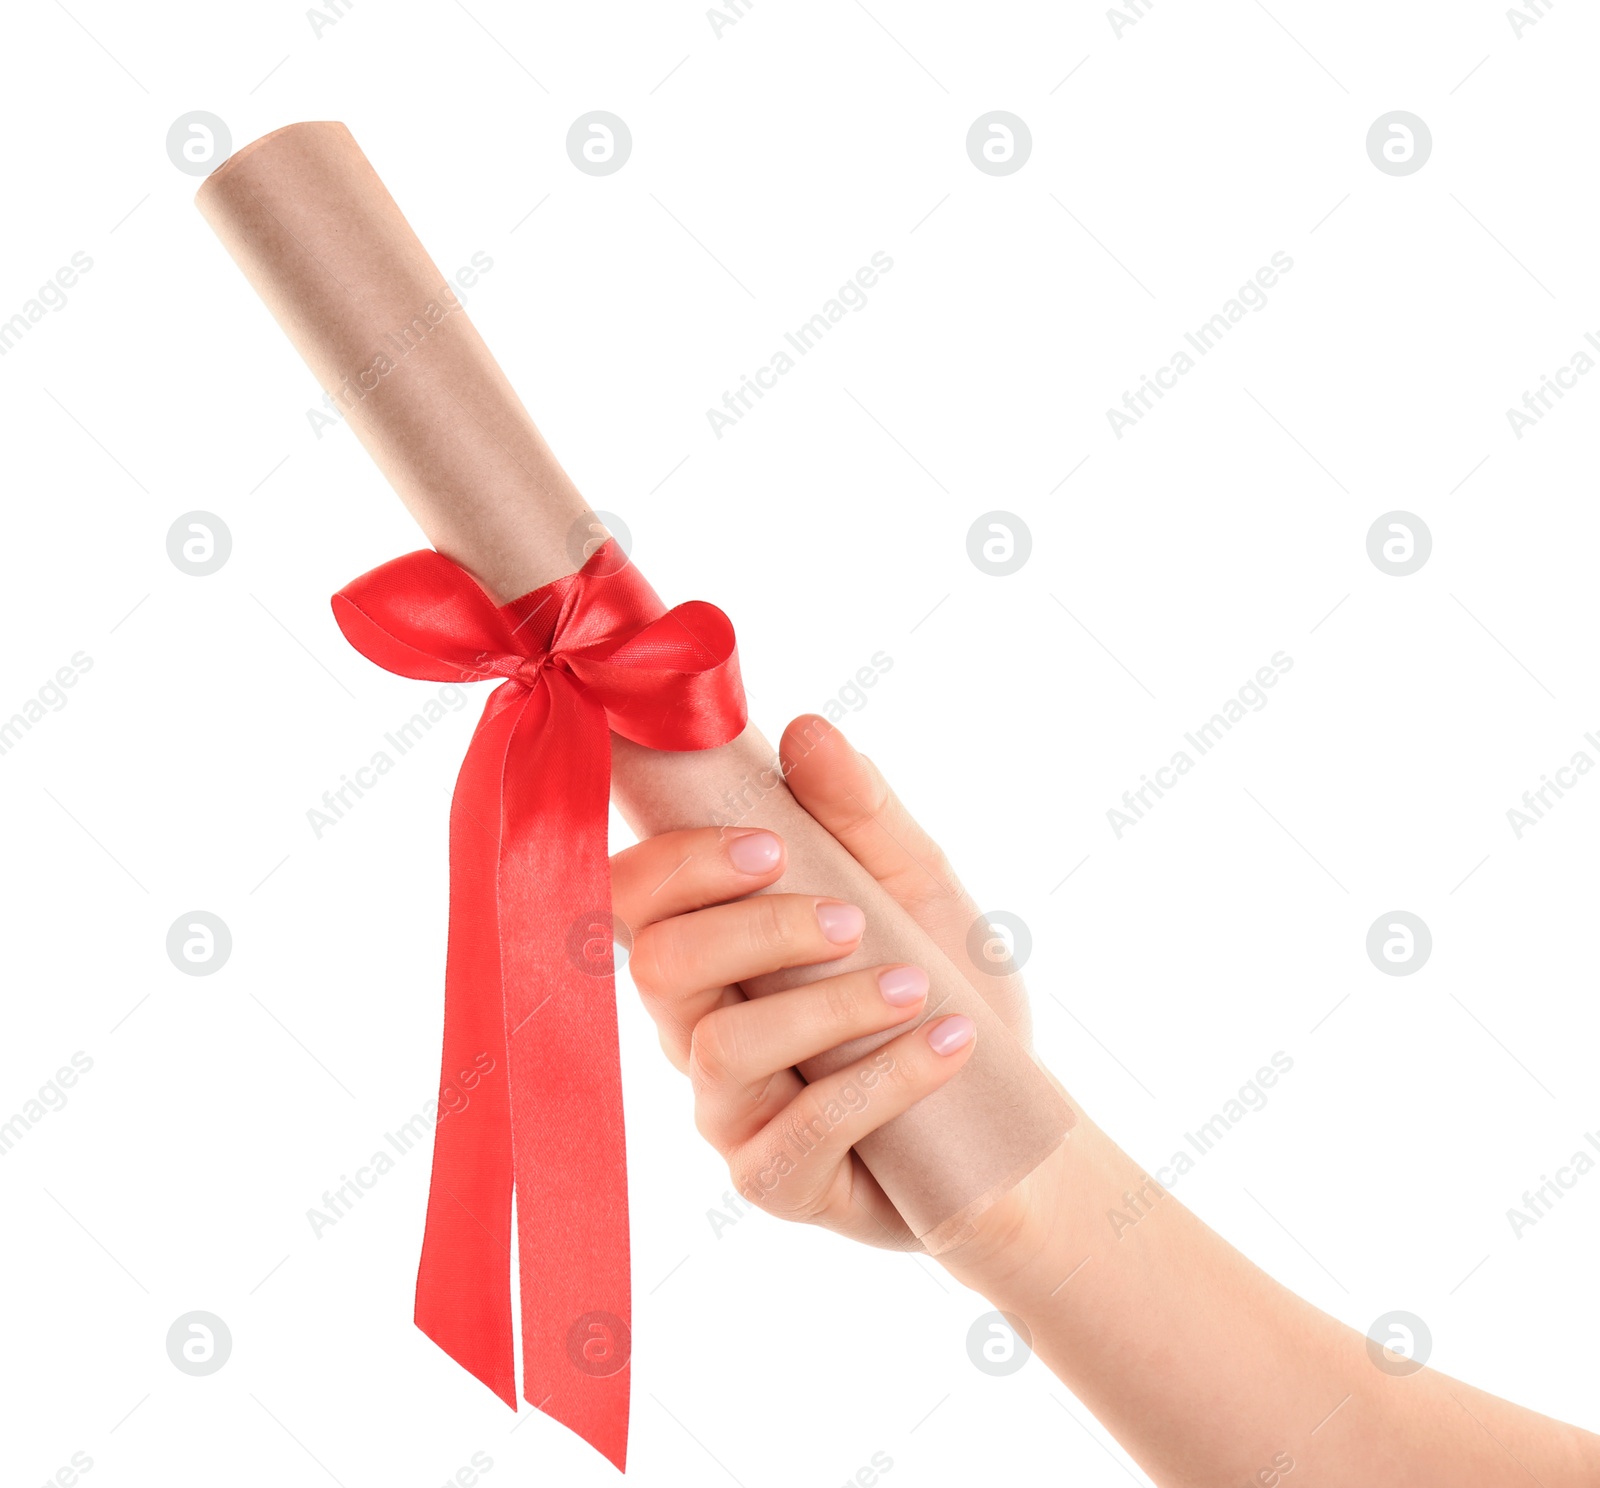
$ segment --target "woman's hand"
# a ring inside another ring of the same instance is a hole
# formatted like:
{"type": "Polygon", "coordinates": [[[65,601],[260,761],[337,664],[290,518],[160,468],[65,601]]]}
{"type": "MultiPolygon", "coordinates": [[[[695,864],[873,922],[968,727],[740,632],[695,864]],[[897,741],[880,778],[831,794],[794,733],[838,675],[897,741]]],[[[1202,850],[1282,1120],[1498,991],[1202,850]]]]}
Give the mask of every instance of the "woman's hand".
{"type": "MultiPolygon", "coordinates": [[[[1305,1488],[1364,1488],[1375,1481],[1509,1486],[1534,1480],[1559,1488],[1600,1484],[1600,1439],[1425,1369],[1385,1368],[1365,1338],[1279,1286],[1204,1225],[1083,1115],[1065,1143],[980,1218],[973,1237],[938,1260],[1031,1336],[1033,1350],[1164,1488],[1275,1480],[1292,1469],[1305,1488]],[[1133,1229],[1107,1221],[1134,1203],[1143,1217],[1133,1229]]],[[[854,1038],[893,1030],[919,1016],[928,982],[917,967],[863,968],[747,1002],[733,983],[783,968],[822,964],[855,950],[864,925],[855,907],[806,895],[749,895],[781,877],[784,847],[770,832],[709,829],[654,838],[613,858],[614,905],[635,930],[632,970],[670,1058],[693,1079],[699,1128],[725,1156],[741,1193],[772,1213],[823,1224],[870,1243],[911,1248],[917,1243],[850,1146],[959,1073],[973,1046],[970,1021],[952,1016],[903,1032],[866,1058],[808,1086],[792,1067],[854,1038]]],[[[1024,1038],[1027,1008],[1019,979],[971,975],[965,944],[977,912],[937,850],[866,761],[820,718],[799,719],[785,732],[782,753],[793,795],[894,897],[1024,1038]]]]}
{"type": "MultiPolygon", "coordinates": [[[[617,854],[612,861],[613,907],[635,936],[629,967],[668,1056],[693,1081],[698,1129],[724,1155],[739,1193],[774,1215],[821,1224],[867,1243],[909,1250],[917,1241],[851,1147],[960,1072],[973,1047],[973,1021],[955,1014],[912,1028],[838,1071],[807,1085],[793,1067],[859,1037],[885,1033],[920,1016],[929,985],[922,967],[891,965],[844,972],[789,990],[747,1001],[734,984],[774,971],[835,961],[856,949],[866,922],[858,907],[810,895],[754,894],[783,875],[783,842],[766,830],[708,828],[663,834],[617,854]]],[[[895,799],[874,767],[823,720],[812,715],[792,723],[781,746],[789,786],[802,805],[841,842],[958,962],[976,907],[953,880],[941,854],[895,799]]],[[[1026,1004],[1018,978],[981,978],[1012,1026],[1025,1025],[1026,1004]]]]}

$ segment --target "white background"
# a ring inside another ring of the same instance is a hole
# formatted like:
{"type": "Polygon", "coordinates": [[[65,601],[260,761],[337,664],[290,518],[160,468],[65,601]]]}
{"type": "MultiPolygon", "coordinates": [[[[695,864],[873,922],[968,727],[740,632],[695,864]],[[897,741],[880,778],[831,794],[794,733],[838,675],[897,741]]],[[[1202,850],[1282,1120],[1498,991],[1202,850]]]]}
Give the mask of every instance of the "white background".
{"type": "MultiPolygon", "coordinates": [[[[1595,775],[1517,840],[1505,813],[1600,728],[1593,664],[1594,376],[1518,440],[1505,413],[1595,330],[1593,16],[1564,4],[1517,36],[1500,5],[1158,4],[1119,35],[1097,7],[758,3],[718,37],[697,5],[357,4],[318,36],[297,4],[9,5],[0,320],[80,251],[94,266],[0,361],[7,514],[0,718],[82,650],[94,666],[0,762],[7,931],[0,1120],[81,1049],[94,1069],[3,1157],[5,1479],[39,1484],[81,1450],[97,1483],[439,1484],[484,1451],[491,1481],[605,1483],[613,1469],[527,1406],[519,1422],[409,1323],[429,1158],[415,1153],[320,1240],[305,1213],[436,1091],[446,904],[446,809],[477,697],[318,841],[305,813],[433,691],[379,672],[342,645],[327,595],[421,538],[347,429],[311,432],[316,385],[205,225],[163,145],[172,120],[200,108],[225,118],[236,146],[295,119],[346,120],[445,273],[488,254],[468,309],[588,499],[627,518],[641,564],[666,599],[709,598],[735,617],[756,718],[769,729],[827,702],[880,649],[894,662],[848,727],[939,837],[980,900],[1029,922],[1039,1047],[1084,1106],[1144,1163],[1160,1164],[1277,1050],[1295,1067],[1178,1189],[1179,1197],[1281,1280],[1360,1330],[1396,1308],[1426,1320],[1437,1367],[1594,1430],[1598,1174],[1518,1239],[1505,1212],[1596,1130],[1595,775]],[[895,261],[869,300],[720,441],[705,413],[878,250],[895,261]],[[1269,700],[1120,841],[1105,813],[1280,649],[1295,661],[1269,700]],[[1121,441],[1105,413],[1280,250],[1295,264],[1257,311],[1121,441]],[[215,977],[182,977],[164,953],[168,925],[194,908],[222,916],[235,945],[215,977]],[[1435,949],[1415,976],[1382,976],[1364,954],[1368,925],[1393,908],[1422,916],[1435,949]],[[234,1351],[221,1372],[196,1380],[167,1362],[166,1329],[195,1308],[226,1319],[234,1351]],[[1426,119],[1434,152],[1416,175],[1390,177],[1367,159],[1368,125],[1394,108],[1426,119]],[[221,572],[195,579],[167,559],[167,528],[195,508],[222,516],[235,546],[221,572]],[[1374,519],[1400,508],[1427,522],[1434,553],[1410,578],[1379,573],[1364,549],[1374,519]],[[598,180],[568,162],[566,128],[594,108],[629,122],[632,159],[598,180]],[[995,508],[1027,522],[1033,557],[1003,580],[968,562],[967,528],[995,508]],[[992,108],[1028,122],[1032,158],[1005,178],[973,168],[965,132],[992,108]]],[[[1144,1480],[1039,1363],[997,1380],[967,1362],[966,1329],[987,1306],[937,1269],[752,1215],[715,1232],[727,1175],[691,1128],[688,1094],[627,987],[621,1001],[636,1263],[633,1472],[642,1483],[838,1484],[886,1452],[889,1484],[1144,1480]]]]}

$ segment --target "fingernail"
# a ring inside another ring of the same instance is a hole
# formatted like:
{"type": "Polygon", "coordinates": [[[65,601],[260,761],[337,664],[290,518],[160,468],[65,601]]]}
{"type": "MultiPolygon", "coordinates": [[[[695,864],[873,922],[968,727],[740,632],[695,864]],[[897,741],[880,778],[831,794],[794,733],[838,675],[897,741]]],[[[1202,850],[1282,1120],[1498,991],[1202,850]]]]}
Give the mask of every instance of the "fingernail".
{"type": "Polygon", "coordinates": [[[951,1055],[971,1041],[975,1034],[975,1025],[971,1019],[963,1015],[953,1015],[940,1020],[929,1028],[927,1035],[928,1043],[935,1053],[942,1056],[951,1055]]]}
{"type": "Polygon", "coordinates": [[[744,874],[758,876],[769,872],[779,863],[782,853],[782,846],[777,836],[767,831],[753,831],[728,840],[728,855],[735,869],[744,874]]]}
{"type": "Polygon", "coordinates": [[[897,1007],[907,1007],[919,1002],[926,996],[929,986],[929,979],[925,971],[915,966],[901,966],[889,969],[879,974],[878,983],[884,999],[891,1005],[897,1007]]]}
{"type": "Polygon", "coordinates": [[[864,930],[865,918],[863,911],[856,906],[837,901],[819,901],[816,906],[817,919],[824,937],[831,943],[842,944],[857,940],[864,930]]]}

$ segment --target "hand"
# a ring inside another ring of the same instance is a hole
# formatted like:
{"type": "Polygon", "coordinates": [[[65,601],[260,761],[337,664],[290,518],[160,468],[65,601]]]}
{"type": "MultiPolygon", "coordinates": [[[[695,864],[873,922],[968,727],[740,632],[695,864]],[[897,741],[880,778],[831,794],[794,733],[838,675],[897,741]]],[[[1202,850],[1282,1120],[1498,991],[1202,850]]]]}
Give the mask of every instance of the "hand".
{"type": "MultiPolygon", "coordinates": [[[[769,830],[709,828],[663,834],[617,854],[612,861],[614,911],[634,930],[630,970],[668,1056],[693,1081],[698,1130],[725,1156],[738,1192],[770,1213],[823,1225],[868,1243],[911,1250],[918,1243],[852,1149],[855,1143],[958,1074],[972,1050],[972,1020],[952,1015],[903,1033],[867,1056],[810,1085],[793,1066],[859,1037],[887,1032],[921,1014],[929,979],[918,966],[881,966],[844,973],[750,1001],[733,984],[777,970],[838,960],[856,948],[865,924],[859,908],[809,895],[751,895],[782,877],[784,844],[769,830]]],[[[864,865],[957,965],[966,965],[966,934],[978,910],[953,877],[941,853],[893,795],[874,766],[822,719],[808,715],[791,724],[780,745],[789,787],[801,805],[864,865]]],[[[1018,976],[974,978],[1018,1035],[1027,1036],[1027,1001],[1018,976]]]]}
{"type": "MultiPolygon", "coordinates": [[[[1264,1479],[1263,1462],[1316,1484],[1538,1482],[1569,1488],[1600,1483],[1600,1440],[1425,1369],[1402,1375],[1374,1367],[1366,1340],[1265,1276],[1163,1189],[1082,1113],[1068,1140],[978,1219],[975,1236],[938,1260],[1030,1333],[1034,1352],[1164,1488],[1264,1479]],[[1137,1192],[1150,1215],[1125,1232],[1105,1222],[1137,1192]]],[[[918,1016],[927,981],[911,966],[865,968],[746,1002],[733,983],[784,968],[823,964],[855,949],[864,925],[858,909],[814,896],[750,895],[781,877],[784,846],[769,831],[712,829],[653,838],[613,858],[614,906],[635,931],[632,970],[670,1058],[694,1080],[698,1127],[726,1157],[740,1193],[770,1212],[822,1224],[869,1243],[913,1249],[916,1242],[850,1146],[959,1073],[973,1046],[966,1018],[946,1017],[893,1038],[874,1055],[807,1086],[792,1066],[862,1035],[890,1031],[918,1016]]],[[[801,805],[873,875],[958,967],[967,967],[966,933],[978,914],[940,854],[865,759],[819,717],[791,723],[781,746],[789,787],[801,805]]],[[[1026,999],[1018,978],[970,977],[1020,1036],[1027,1035],[1026,999]]]]}

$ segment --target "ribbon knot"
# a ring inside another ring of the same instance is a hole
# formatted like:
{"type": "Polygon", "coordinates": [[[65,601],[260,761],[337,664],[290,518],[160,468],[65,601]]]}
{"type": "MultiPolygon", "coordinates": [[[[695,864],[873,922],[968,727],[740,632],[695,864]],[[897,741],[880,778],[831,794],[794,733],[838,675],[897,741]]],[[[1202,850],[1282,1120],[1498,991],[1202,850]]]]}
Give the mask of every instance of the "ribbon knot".
{"type": "Polygon", "coordinates": [[[610,540],[576,573],[498,607],[465,571],[436,551],[415,552],[373,570],[332,597],[335,618],[348,641],[377,665],[405,677],[444,682],[500,679],[479,720],[457,779],[450,817],[450,907],[441,1081],[426,1224],[417,1282],[415,1321],[429,1337],[515,1409],[517,1398],[508,1276],[514,1191],[519,1256],[524,1398],[582,1435],[622,1469],[626,1459],[631,1313],[625,1147],[611,956],[594,955],[595,934],[611,932],[607,832],[612,730],[646,747],[679,751],[716,747],[739,736],[747,717],[731,622],[715,606],[695,601],[668,610],[610,540]]]}
{"type": "Polygon", "coordinates": [[[511,675],[511,679],[529,688],[535,686],[542,672],[554,659],[549,652],[522,658],[511,675]]]}

